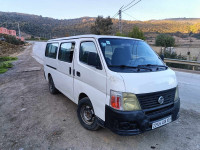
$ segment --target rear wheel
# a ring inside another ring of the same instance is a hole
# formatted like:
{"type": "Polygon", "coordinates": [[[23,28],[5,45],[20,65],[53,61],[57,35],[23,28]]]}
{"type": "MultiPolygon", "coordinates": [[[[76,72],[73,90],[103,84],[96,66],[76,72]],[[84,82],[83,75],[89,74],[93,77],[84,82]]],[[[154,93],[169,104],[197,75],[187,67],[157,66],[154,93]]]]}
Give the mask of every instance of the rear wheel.
{"type": "Polygon", "coordinates": [[[96,116],[95,116],[93,107],[89,99],[89,98],[86,97],[86,98],[81,99],[78,105],[77,113],[78,117],[79,120],[82,126],[88,130],[92,130],[94,131],[99,129],[101,127],[98,124],[96,116]]]}
{"type": "Polygon", "coordinates": [[[49,78],[49,90],[51,94],[57,94],[58,92],[58,91],[55,86],[53,80],[51,76],[49,78]]]}

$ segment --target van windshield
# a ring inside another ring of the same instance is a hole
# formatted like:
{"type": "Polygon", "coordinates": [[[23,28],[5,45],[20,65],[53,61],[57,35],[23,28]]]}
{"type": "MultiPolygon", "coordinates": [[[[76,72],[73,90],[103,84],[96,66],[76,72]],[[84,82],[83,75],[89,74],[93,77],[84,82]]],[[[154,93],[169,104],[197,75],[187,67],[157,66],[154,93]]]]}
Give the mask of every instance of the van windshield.
{"type": "Polygon", "coordinates": [[[100,46],[106,62],[110,70],[117,72],[130,72],[137,71],[135,72],[152,71],[157,71],[166,70],[167,66],[163,63],[159,57],[151,48],[146,42],[139,40],[130,39],[106,38],[100,38],[99,41],[100,46]]]}

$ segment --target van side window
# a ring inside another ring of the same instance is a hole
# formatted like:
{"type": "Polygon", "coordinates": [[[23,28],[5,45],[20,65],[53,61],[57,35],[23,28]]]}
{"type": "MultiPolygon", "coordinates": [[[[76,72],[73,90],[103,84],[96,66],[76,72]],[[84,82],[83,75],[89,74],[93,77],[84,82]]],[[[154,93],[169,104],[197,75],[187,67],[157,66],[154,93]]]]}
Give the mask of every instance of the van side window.
{"type": "Polygon", "coordinates": [[[60,44],[56,43],[48,43],[46,47],[45,56],[51,58],[56,59],[57,52],[58,46],[60,44]]]}
{"type": "Polygon", "coordinates": [[[62,43],[60,47],[58,58],[58,59],[62,61],[71,63],[73,58],[74,49],[75,47],[75,43],[62,43]]]}
{"type": "Polygon", "coordinates": [[[101,69],[101,64],[100,59],[98,54],[94,43],[92,42],[82,42],[80,46],[79,56],[79,60],[84,63],[91,66],[98,67],[97,69],[101,69]]]}

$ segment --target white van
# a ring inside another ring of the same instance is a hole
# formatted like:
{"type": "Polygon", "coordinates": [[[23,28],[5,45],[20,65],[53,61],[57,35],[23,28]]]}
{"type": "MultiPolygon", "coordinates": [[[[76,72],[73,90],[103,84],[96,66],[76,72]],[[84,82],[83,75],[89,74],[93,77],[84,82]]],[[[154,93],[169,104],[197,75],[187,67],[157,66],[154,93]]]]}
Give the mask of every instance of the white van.
{"type": "Polygon", "coordinates": [[[141,40],[129,38],[111,36],[93,35],[83,35],[81,36],[77,36],[48,40],[45,53],[44,68],[45,77],[49,84],[49,89],[50,93],[55,94],[59,91],[65,95],[71,100],[78,105],[77,112],[78,118],[82,126],[89,130],[96,130],[100,127],[106,127],[118,134],[123,135],[132,135],[137,134],[160,127],[177,119],[179,115],[180,102],[176,77],[174,71],[167,67],[161,59],[151,48],[147,43],[141,40]]]}

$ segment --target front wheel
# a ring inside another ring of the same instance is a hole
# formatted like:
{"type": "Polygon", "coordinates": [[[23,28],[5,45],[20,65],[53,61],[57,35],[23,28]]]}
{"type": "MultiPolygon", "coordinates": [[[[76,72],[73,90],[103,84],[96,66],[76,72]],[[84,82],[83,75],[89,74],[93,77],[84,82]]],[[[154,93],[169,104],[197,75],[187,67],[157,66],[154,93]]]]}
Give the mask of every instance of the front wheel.
{"type": "Polygon", "coordinates": [[[81,99],[78,105],[77,113],[78,117],[79,120],[81,124],[85,129],[94,131],[99,129],[101,127],[98,124],[97,119],[94,113],[93,107],[89,99],[90,98],[84,98],[82,99],[81,99]]]}

